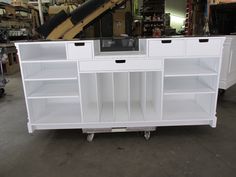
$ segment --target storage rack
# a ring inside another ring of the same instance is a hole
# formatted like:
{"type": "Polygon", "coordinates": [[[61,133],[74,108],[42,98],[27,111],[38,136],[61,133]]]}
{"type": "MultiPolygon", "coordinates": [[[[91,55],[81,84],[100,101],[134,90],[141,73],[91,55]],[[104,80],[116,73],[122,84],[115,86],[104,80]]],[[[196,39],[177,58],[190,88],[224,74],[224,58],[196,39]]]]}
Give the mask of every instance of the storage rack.
{"type": "MultiPolygon", "coordinates": [[[[89,132],[94,129],[101,130],[110,129],[111,131],[137,129],[143,128],[142,130],[163,126],[194,125],[207,125],[216,126],[216,108],[223,43],[225,39],[224,37],[197,37],[191,38],[139,39],[139,51],[109,52],[100,52],[100,42],[96,40],[80,41],[23,42],[16,44],[19,53],[25,97],[28,114],[28,131],[32,132],[37,129],[71,129],[80,128],[89,132]]],[[[92,133],[88,140],[92,140],[93,135],[92,133]]]]}
{"type": "Polygon", "coordinates": [[[164,34],[165,30],[165,24],[164,20],[165,10],[165,0],[146,0],[144,1],[143,2],[143,12],[142,10],[143,18],[143,36],[152,36],[154,27],[158,27],[161,31],[162,35],[164,34]],[[158,17],[156,18],[158,19],[153,19],[154,16],[158,17]]]}

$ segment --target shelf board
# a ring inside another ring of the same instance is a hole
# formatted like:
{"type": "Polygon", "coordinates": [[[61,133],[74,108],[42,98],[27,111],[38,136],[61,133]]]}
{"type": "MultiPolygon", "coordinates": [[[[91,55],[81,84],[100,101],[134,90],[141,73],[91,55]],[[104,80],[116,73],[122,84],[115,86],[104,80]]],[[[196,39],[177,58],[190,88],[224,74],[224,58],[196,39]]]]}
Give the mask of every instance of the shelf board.
{"type": "Polygon", "coordinates": [[[174,65],[167,64],[169,65],[165,66],[165,77],[188,76],[196,76],[213,75],[217,75],[217,73],[213,70],[209,68],[202,66],[201,66],[194,64],[188,64],[178,65],[172,64],[174,65]]]}
{"type": "Polygon", "coordinates": [[[215,93],[215,90],[211,88],[196,78],[166,78],[164,84],[164,95],[182,94],[186,94],[205,93],[215,93]]]}
{"type": "Polygon", "coordinates": [[[131,123],[133,121],[144,121],[144,116],[140,103],[136,102],[131,102],[130,107],[130,119],[131,123]]]}
{"type": "Polygon", "coordinates": [[[83,113],[84,111],[83,121],[86,123],[90,123],[99,122],[98,108],[96,103],[90,103],[86,105],[83,105],[83,113]]]}
{"type": "Polygon", "coordinates": [[[71,97],[71,98],[80,96],[79,95],[78,90],[77,86],[78,88],[77,82],[75,83],[49,83],[45,84],[38,88],[33,92],[30,95],[29,93],[28,99],[32,99],[49,98],[67,98],[71,97]]]}
{"type": "Polygon", "coordinates": [[[32,81],[55,80],[77,80],[77,72],[72,69],[63,69],[59,70],[55,69],[49,69],[51,70],[46,70],[39,72],[36,73],[30,76],[27,76],[25,79],[25,81],[32,81]]]}
{"type": "Polygon", "coordinates": [[[107,103],[103,103],[102,106],[100,114],[100,122],[115,122],[114,116],[113,113],[113,103],[111,102],[105,102],[107,103]]]}
{"type": "Polygon", "coordinates": [[[81,119],[80,104],[78,103],[52,103],[54,104],[49,104],[45,106],[46,110],[37,118],[37,117],[30,120],[36,120],[31,123],[35,124],[57,124],[76,123],[81,123],[81,119]]]}
{"type": "Polygon", "coordinates": [[[160,114],[156,111],[152,102],[147,102],[146,105],[146,110],[145,119],[148,120],[152,121],[156,121],[160,120],[160,114]]]}
{"type": "Polygon", "coordinates": [[[55,56],[39,56],[41,57],[36,57],[28,59],[24,59],[26,60],[22,59],[23,64],[24,63],[31,62],[37,62],[52,61],[66,61],[67,59],[66,57],[62,57],[58,56],[59,57],[55,56]]]}
{"type": "Polygon", "coordinates": [[[163,119],[164,120],[205,120],[210,119],[210,115],[195,101],[192,99],[179,99],[181,100],[169,99],[165,98],[164,100],[163,119]]]}
{"type": "Polygon", "coordinates": [[[129,117],[128,104],[127,102],[116,102],[115,105],[115,118],[116,122],[125,122],[129,121],[129,117]]]}

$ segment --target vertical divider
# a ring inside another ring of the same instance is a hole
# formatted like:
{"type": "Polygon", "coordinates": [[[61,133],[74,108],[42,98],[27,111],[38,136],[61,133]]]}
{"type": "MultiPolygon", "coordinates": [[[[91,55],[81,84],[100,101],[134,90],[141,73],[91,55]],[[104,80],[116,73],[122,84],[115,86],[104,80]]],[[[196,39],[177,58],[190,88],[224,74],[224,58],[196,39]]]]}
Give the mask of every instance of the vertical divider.
{"type": "Polygon", "coordinates": [[[81,83],[82,84],[80,76],[79,67],[80,69],[79,65],[79,61],[77,61],[76,65],[77,63],[77,74],[78,88],[79,93],[80,105],[81,123],[85,122],[84,121],[84,114],[83,110],[82,97],[82,92],[81,85],[82,87],[81,83]]]}
{"type": "Polygon", "coordinates": [[[140,81],[141,87],[140,86],[141,90],[141,107],[144,119],[145,121],[146,111],[146,104],[147,100],[146,95],[147,90],[146,89],[146,80],[147,74],[146,72],[142,72],[141,75],[141,83],[140,81]]]}
{"type": "Polygon", "coordinates": [[[129,88],[131,88],[130,83],[130,72],[128,72],[127,75],[127,83],[128,81],[127,85],[128,93],[127,91],[128,95],[127,93],[127,99],[128,113],[128,121],[132,120],[131,119],[131,108],[130,110],[131,104],[131,97],[130,99],[131,96],[130,91],[131,93],[131,89],[129,88]]]}
{"type": "Polygon", "coordinates": [[[101,112],[100,114],[101,108],[101,104],[100,89],[100,84],[99,80],[98,75],[96,72],[95,74],[94,78],[95,76],[95,80],[96,84],[95,82],[96,88],[96,95],[97,109],[97,116],[99,123],[100,121],[100,116],[101,112]]]}
{"type": "Polygon", "coordinates": [[[116,121],[116,111],[115,96],[115,88],[116,90],[115,86],[114,73],[110,73],[112,74],[112,84],[111,82],[112,86],[112,97],[113,111],[113,120],[116,121]]]}
{"type": "Polygon", "coordinates": [[[164,72],[162,69],[161,74],[161,84],[160,99],[161,99],[160,102],[161,106],[160,104],[161,109],[160,112],[161,110],[160,116],[160,120],[163,120],[164,104],[164,72]]]}

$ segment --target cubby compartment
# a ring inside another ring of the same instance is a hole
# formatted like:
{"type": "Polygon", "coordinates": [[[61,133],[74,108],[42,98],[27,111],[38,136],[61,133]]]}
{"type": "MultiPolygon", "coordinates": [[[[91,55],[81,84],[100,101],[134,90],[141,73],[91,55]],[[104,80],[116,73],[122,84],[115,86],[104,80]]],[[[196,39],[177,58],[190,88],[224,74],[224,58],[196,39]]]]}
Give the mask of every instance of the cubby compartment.
{"type": "Polygon", "coordinates": [[[160,72],[147,72],[146,75],[146,110],[145,114],[146,120],[159,120],[161,119],[162,111],[162,73],[160,72]]]}
{"type": "Polygon", "coordinates": [[[216,99],[216,95],[214,94],[187,94],[185,95],[172,95],[164,96],[163,115],[163,120],[181,120],[185,121],[202,120],[208,120],[213,119],[215,115],[214,108],[216,99]]]}
{"type": "Polygon", "coordinates": [[[81,123],[81,114],[80,103],[78,98],[64,98],[62,99],[38,99],[28,100],[28,104],[30,120],[31,124],[51,124],[55,125],[62,124],[67,124],[71,123],[72,124],[77,123],[81,123]]]}
{"type": "Polygon", "coordinates": [[[82,104],[83,116],[83,122],[87,123],[92,122],[99,122],[99,118],[98,101],[98,96],[97,79],[97,75],[94,73],[91,73],[87,74],[82,74],[80,75],[81,91],[82,104]]]}
{"type": "Polygon", "coordinates": [[[100,121],[103,122],[115,122],[115,118],[114,114],[115,108],[115,104],[114,85],[114,74],[112,73],[98,73],[97,76],[97,80],[98,98],[98,104],[100,116],[100,121]]]}
{"type": "Polygon", "coordinates": [[[122,122],[127,121],[129,120],[130,112],[130,86],[129,77],[129,73],[125,72],[123,73],[114,73],[114,83],[115,109],[115,118],[116,122],[122,122]]]}
{"type": "Polygon", "coordinates": [[[216,92],[217,84],[217,76],[192,76],[186,77],[188,76],[184,77],[166,77],[164,80],[164,95],[181,94],[204,93],[214,93],[216,92]]]}
{"type": "Polygon", "coordinates": [[[30,81],[49,80],[77,80],[78,76],[77,69],[77,63],[75,62],[56,62],[58,63],[52,62],[43,62],[39,63],[23,63],[22,66],[24,68],[23,71],[25,81],[30,81]]]}
{"type": "Polygon", "coordinates": [[[67,80],[63,81],[29,81],[25,83],[26,91],[28,99],[48,98],[53,98],[72,97],[77,97],[79,96],[79,92],[78,81],[76,80],[74,81],[67,80]]]}
{"type": "Polygon", "coordinates": [[[187,58],[185,59],[165,59],[164,65],[165,69],[165,77],[182,76],[192,76],[211,75],[215,75],[219,74],[217,73],[219,66],[219,58],[187,58]]]}
{"type": "Polygon", "coordinates": [[[146,76],[145,72],[131,72],[130,75],[130,121],[144,121],[144,115],[146,107],[145,92],[146,94],[145,87],[145,80],[146,76]]]}
{"type": "Polygon", "coordinates": [[[66,54],[66,50],[65,43],[33,43],[29,44],[19,44],[19,49],[20,53],[21,61],[37,61],[54,60],[65,60],[67,59],[66,54]]]}

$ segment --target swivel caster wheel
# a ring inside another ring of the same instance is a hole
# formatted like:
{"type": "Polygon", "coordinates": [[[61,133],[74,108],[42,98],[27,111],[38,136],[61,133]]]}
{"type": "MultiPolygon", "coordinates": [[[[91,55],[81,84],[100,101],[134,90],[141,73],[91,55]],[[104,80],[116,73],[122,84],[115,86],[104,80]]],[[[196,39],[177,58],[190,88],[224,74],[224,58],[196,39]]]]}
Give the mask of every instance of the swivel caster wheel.
{"type": "Polygon", "coordinates": [[[87,136],[87,140],[88,142],[92,142],[94,137],[94,133],[89,133],[87,136]]]}
{"type": "Polygon", "coordinates": [[[149,140],[151,135],[150,131],[145,131],[144,134],[144,138],[147,140],[149,140]]]}

